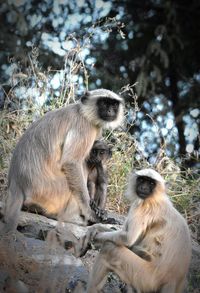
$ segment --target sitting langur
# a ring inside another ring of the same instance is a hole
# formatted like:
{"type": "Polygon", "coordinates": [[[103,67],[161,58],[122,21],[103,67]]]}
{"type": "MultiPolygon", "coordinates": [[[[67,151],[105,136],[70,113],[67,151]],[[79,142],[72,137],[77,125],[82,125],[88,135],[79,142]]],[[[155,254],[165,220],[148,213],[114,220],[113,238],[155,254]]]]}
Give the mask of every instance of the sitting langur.
{"type": "Polygon", "coordinates": [[[105,89],[98,89],[86,93],[78,102],[48,113],[29,127],[19,141],[14,151],[10,166],[8,178],[8,195],[5,206],[4,215],[4,221],[8,230],[16,228],[18,220],[18,215],[22,205],[38,207],[43,214],[51,217],[58,218],[63,221],[72,222],[77,222],[77,216],[85,225],[91,216],[90,199],[87,187],[87,174],[85,174],[84,165],[95,140],[97,139],[101,132],[102,128],[116,128],[121,124],[123,117],[123,102],[122,98],[113,92],[105,89]]]}
{"type": "Polygon", "coordinates": [[[111,147],[105,142],[101,140],[97,140],[94,144],[90,153],[89,157],[86,161],[88,172],[88,177],[87,184],[90,197],[91,201],[94,202],[97,207],[101,209],[105,209],[107,194],[107,186],[108,182],[107,177],[108,177],[107,172],[107,168],[106,164],[109,158],[111,158],[112,154],[111,147]]]}
{"type": "Polygon", "coordinates": [[[100,223],[91,227],[83,242],[87,246],[86,238],[103,243],[102,248],[97,258],[89,279],[88,289],[88,293],[100,292],[106,280],[106,275],[111,271],[117,274],[123,282],[135,288],[137,292],[145,292],[178,293],[183,292],[184,284],[190,262],[191,254],[191,243],[189,230],[185,220],[181,215],[173,206],[166,193],[164,180],[157,172],[151,169],[146,169],[134,172],[130,178],[127,193],[128,197],[132,203],[127,218],[121,231],[103,231],[103,227],[100,223]]]}

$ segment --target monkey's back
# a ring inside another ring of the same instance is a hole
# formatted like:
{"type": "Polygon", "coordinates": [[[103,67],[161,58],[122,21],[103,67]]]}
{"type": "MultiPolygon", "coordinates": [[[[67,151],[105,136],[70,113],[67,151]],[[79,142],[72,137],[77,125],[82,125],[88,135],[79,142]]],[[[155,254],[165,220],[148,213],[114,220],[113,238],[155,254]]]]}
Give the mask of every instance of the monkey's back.
{"type": "MultiPolygon", "coordinates": [[[[13,177],[21,179],[21,176],[30,177],[34,176],[33,172],[39,175],[41,171],[43,172],[43,167],[44,162],[53,161],[53,158],[56,154],[59,158],[59,156],[57,148],[60,148],[64,136],[66,131],[69,126],[65,124],[64,116],[70,114],[67,108],[49,112],[42,117],[38,120],[32,123],[22,136],[16,146],[12,156],[8,178],[10,181],[13,177]],[[16,172],[12,172],[16,170],[16,172]]],[[[70,107],[72,111],[75,110],[74,107],[70,107]]]]}
{"type": "Polygon", "coordinates": [[[176,275],[184,276],[187,271],[190,262],[191,254],[191,243],[189,230],[184,218],[181,215],[173,206],[167,199],[166,206],[164,202],[164,207],[161,207],[157,215],[153,212],[151,216],[156,218],[157,216],[157,221],[150,225],[145,235],[140,244],[140,246],[147,254],[150,258],[151,262],[155,265],[155,269],[156,273],[162,272],[161,278],[167,279],[170,274],[173,278],[173,274],[176,275]]]}
{"type": "Polygon", "coordinates": [[[172,205],[168,214],[166,211],[166,216],[168,216],[168,220],[164,229],[163,234],[164,238],[163,239],[163,254],[161,258],[161,262],[165,265],[170,268],[170,274],[176,273],[177,274],[184,275],[188,270],[189,265],[191,257],[191,241],[189,229],[185,219],[183,217],[172,205]]]}

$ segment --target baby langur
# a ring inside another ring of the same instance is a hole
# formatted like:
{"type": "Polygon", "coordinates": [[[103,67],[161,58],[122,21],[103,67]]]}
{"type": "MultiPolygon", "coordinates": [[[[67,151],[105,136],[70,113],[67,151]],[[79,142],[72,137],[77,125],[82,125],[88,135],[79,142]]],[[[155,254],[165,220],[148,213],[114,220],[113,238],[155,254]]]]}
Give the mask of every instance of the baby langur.
{"type": "Polygon", "coordinates": [[[106,164],[109,159],[111,158],[112,154],[111,146],[110,146],[105,142],[101,140],[96,140],[93,146],[88,159],[87,158],[88,177],[87,184],[89,192],[90,198],[91,200],[95,202],[96,206],[102,209],[105,209],[107,194],[107,185],[108,181],[107,168],[106,164]]]}
{"type": "Polygon", "coordinates": [[[112,155],[111,145],[110,147],[105,141],[101,140],[96,140],[93,146],[89,156],[86,162],[87,169],[88,175],[87,184],[90,197],[91,205],[92,208],[100,219],[100,220],[104,220],[107,216],[105,210],[106,201],[107,197],[107,186],[108,182],[107,167],[106,163],[112,155]]]}
{"type": "Polygon", "coordinates": [[[49,217],[57,218],[67,222],[80,222],[86,225],[92,214],[90,206],[90,198],[87,187],[87,175],[84,170],[85,166],[85,161],[89,154],[94,142],[100,135],[102,128],[115,128],[121,125],[123,118],[123,101],[121,97],[113,92],[105,89],[98,89],[86,93],[78,102],[48,113],[29,127],[19,141],[14,151],[10,166],[8,178],[8,195],[5,206],[4,215],[5,230],[11,230],[16,228],[18,221],[19,212],[22,206],[31,207],[32,205],[39,208],[40,212],[49,217]]]}
{"type": "MultiPolygon", "coordinates": [[[[166,193],[164,180],[157,172],[151,169],[146,169],[135,172],[131,175],[127,191],[127,196],[131,202],[131,206],[127,218],[121,231],[110,231],[104,232],[101,224],[97,224],[91,227],[86,238],[103,243],[102,248],[96,260],[89,279],[88,288],[88,293],[101,292],[106,280],[106,275],[111,271],[117,274],[123,282],[135,288],[138,293],[144,292],[177,293],[183,292],[184,285],[189,266],[191,255],[191,243],[189,230],[185,220],[172,204],[166,193]]],[[[87,246],[87,241],[85,238],[83,244],[87,246]]]]}

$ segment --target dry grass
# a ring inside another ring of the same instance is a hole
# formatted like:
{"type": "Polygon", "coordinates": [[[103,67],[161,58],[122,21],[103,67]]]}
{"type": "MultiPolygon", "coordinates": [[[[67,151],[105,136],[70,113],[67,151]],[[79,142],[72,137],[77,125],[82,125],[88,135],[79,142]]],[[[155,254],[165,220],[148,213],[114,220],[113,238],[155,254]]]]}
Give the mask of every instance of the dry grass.
{"type": "MultiPolygon", "coordinates": [[[[89,36],[81,47],[79,42],[70,36],[73,40],[75,45],[73,49],[67,53],[64,59],[62,70],[58,71],[63,73],[61,82],[60,93],[59,97],[53,96],[53,92],[49,85],[52,78],[53,71],[49,68],[46,72],[42,72],[37,60],[38,52],[35,47],[29,57],[30,61],[30,66],[24,74],[22,71],[14,72],[9,93],[5,102],[5,108],[0,114],[0,184],[0,196],[2,197],[6,192],[8,168],[12,152],[17,141],[29,124],[39,116],[50,110],[64,106],[74,101],[78,85],[74,78],[76,74],[83,77],[85,89],[88,89],[89,76],[88,71],[81,56],[81,52],[90,42],[89,36]],[[24,87],[27,93],[31,86],[38,91],[40,97],[44,97],[48,92],[51,97],[49,105],[37,106],[34,96],[29,96],[25,99],[19,100],[16,95],[16,88],[24,87]],[[15,102],[15,106],[14,110],[7,107],[11,103],[15,102]]],[[[150,165],[146,158],[141,152],[138,146],[138,142],[128,132],[125,125],[123,130],[114,131],[113,133],[106,132],[104,135],[109,143],[114,139],[113,155],[108,166],[109,182],[107,208],[112,211],[120,213],[126,213],[129,206],[124,197],[128,175],[133,169],[140,169],[148,167],[155,168],[165,178],[168,183],[168,192],[178,210],[184,215],[190,225],[194,238],[199,241],[199,236],[200,208],[199,204],[200,200],[200,180],[197,171],[189,169],[182,171],[182,167],[166,156],[165,150],[166,148],[164,142],[160,147],[155,165],[150,165]]],[[[126,85],[121,91],[132,98],[134,110],[136,114],[139,110],[134,89],[134,85],[126,85]]]]}
{"type": "Polygon", "coordinates": [[[186,219],[190,227],[193,239],[200,243],[200,178],[198,174],[198,170],[192,169],[187,169],[183,171],[182,165],[177,163],[173,160],[166,156],[164,147],[163,145],[155,164],[151,165],[138,149],[138,144],[128,133],[116,132],[117,141],[117,145],[113,152],[113,156],[109,163],[108,168],[109,175],[108,198],[107,207],[109,210],[124,214],[129,209],[129,204],[125,198],[124,195],[126,188],[128,176],[131,171],[135,169],[152,168],[156,169],[164,178],[166,182],[168,194],[175,206],[183,215],[186,219]]]}
{"type": "MultiPolygon", "coordinates": [[[[194,240],[200,241],[200,233],[199,229],[200,219],[200,179],[196,171],[190,169],[182,171],[181,165],[179,165],[165,155],[165,148],[163,145],[160,151],[156,163],[153,165],[150,164],[139,150],[137,141],[127,132],[119,130],[108,134],[105,137],[109,142],[114,139],[113,155],[108,165],[109,182],[108,191],[107,209],[123,214],[127,212],[129,204],[124,197],[124,192],[126,188],[127,180],[129,173],[134,169],[140,169],[148,167],[155,168],[166,180],[168,187],[168,193],[178,210],[182,213],[189,223],[194,240]]],[[[39,110],[31,106],[29,108],[12,111],[5,109],[0,113],[0,126],[1,130],[0,135],[0,198],[6,194],[7,180],[7,173],[11,155],[16,143],[27,127],[35,118],[35,112],[39,110]]],[[[42,116],[46,109],[44,108],[40,108],[40,113],[42,116]]],[[[51,107],[54,109],[55,105],[51,107]]]]}
{"type": "Polygon", "coordinates": [[[29,124],[31,119],[31,115],[27,115],[27,113],[22,110],[16,110],[12,112],[9,111],[5,109],[5,110],[1,111],[0,114],[0,130],[1,128],[0,135],[0,199],[6,193],[7,181],[7,173],[11,155],[16,143],[25,130],[29,124]]]}

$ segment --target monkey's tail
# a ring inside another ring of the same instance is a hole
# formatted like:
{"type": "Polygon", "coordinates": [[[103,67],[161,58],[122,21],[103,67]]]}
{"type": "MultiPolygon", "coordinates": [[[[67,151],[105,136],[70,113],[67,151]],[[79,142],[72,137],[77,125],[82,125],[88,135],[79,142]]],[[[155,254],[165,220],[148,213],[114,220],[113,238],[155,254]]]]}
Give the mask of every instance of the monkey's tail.
{"type": "Polygon", "coordinates": [[[24,194],[22,190],[15,184],[11,184],[13,185],[9,186],[7,197],[5,199],[4,204],[0,213],[0,218],[1,222],[0,227],[0,231],[6,232],[13,231],[17,229],[18,221],[21,208],[24,201],[24,194]]]}

